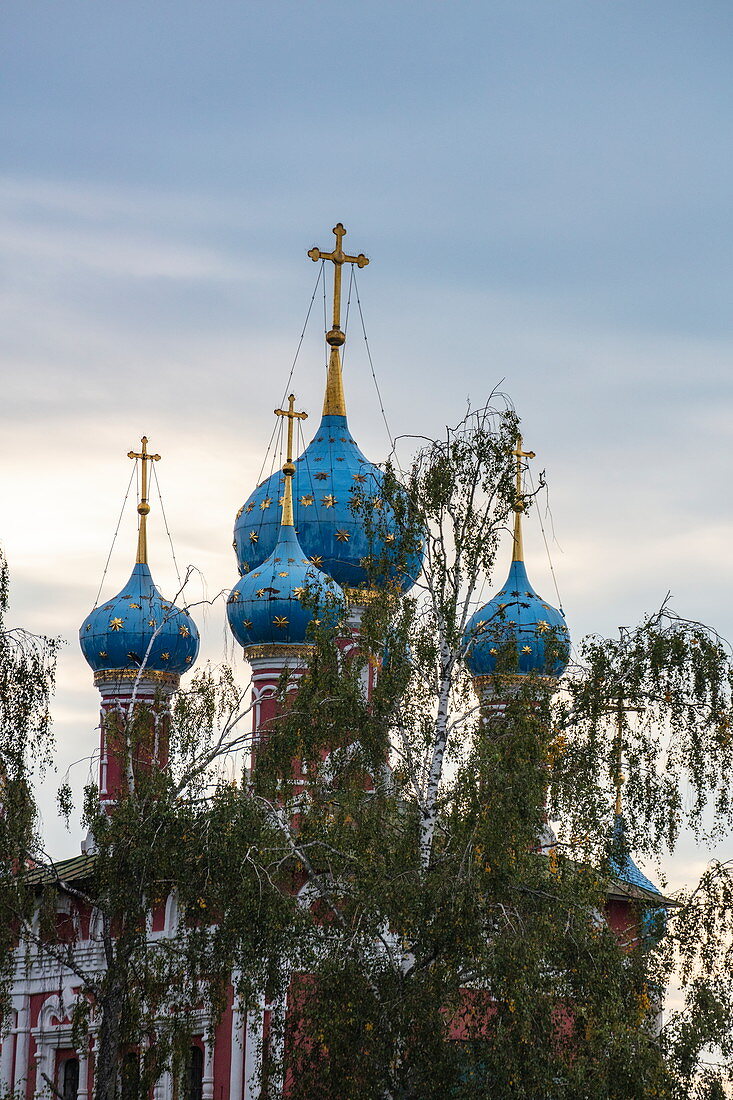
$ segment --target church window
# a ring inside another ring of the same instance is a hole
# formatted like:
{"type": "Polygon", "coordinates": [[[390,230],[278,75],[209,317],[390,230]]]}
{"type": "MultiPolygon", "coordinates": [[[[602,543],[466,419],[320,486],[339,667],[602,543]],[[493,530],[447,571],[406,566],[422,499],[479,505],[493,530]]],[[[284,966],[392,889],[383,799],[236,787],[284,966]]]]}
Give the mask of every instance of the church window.
{"type": "Polygon", "coordinates": [[[120,1095],[120,1100],[138,1100],[139,1095],[140,1077],[139,1059],[137,1052],[128,1052],[124,1058],[122,1066],[120,1084],[121,1084],[120,1095]]]}
{"type": "Polygon", "coordinates": [[[185,1100],[202,1100],[204,1063],[203,1052],[199,1046],[192,1046],[190,1052],[188,1071],[188,1080],[185,1100]]]}
{"type": "Polygon", "coordinates": [[[61,1077],[61,1089],[63,1100],[76,1100],[79,1086],[79,1061],[75,1058],[69,1058],[63,1063],[61,1077]]]}

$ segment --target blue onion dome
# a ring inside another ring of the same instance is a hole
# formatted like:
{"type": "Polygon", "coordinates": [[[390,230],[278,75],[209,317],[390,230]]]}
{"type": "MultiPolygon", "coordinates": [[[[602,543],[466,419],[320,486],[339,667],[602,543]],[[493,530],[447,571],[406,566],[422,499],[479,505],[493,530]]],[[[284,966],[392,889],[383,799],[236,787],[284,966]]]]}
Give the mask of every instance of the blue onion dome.
{"type": "MultiPolygon", "coordinates": [[[[415,583],[422,564],[422,547],[410,552],[400,543],[401,533],[392,509],[382,498],[383,472],[366,459],[351,435],[346,415],[327,414],[323,417],[314,439],[295,463],[296,472],[293,479],[294,519],[299,541],[306,557],[340,585],[351,589],[366,588],[370,582],[369,565],[400,560],[400,567],[392,568],[390,578],[405,592],[415,583]],[[374,517],[373,523],[366,514],[370,508],[374,517]]],[[[239,511],[234,528],[234,544],[241,573],[246,574],[271,556],[278,536],[279,520],[277,505],[283,494],[283,474],[276,472],[260,484],[239,511]]]]}
{"type": "Polygon", "coordinates": [[[274,549],[262,563],[242,576],[230,594],[227,605],[228,620],[233,633],[250,657],[261,647],[303,646],[312,643],[314,625],[336,626],[345,612],[346,600],[342,589],[306,556],[294,527],[293,490],[296,468],[292,460],[292,441],[293,421],[306,415],[294,412],[294,398],[291,394],[289,411],[278,410],[278,415],[288,416],[288,445],[287,460],[283,468],[282,512],[276,534],[274,549]]]}
{"type": "Polygon", "coordinates": [[[150,509],[147,497],[148,463],[161,457],[147,453],[147,437],[142,437],[142,453],[129,452],[128,457],[142,461],[142,481],[141,498],[137,506],[139,522],[136,564],[126,585],[115,597],[94,608],[80,628],[80,644],[84,657],[95,673],[95,681],[111,678],[132,679],[142,667],[144,677],[151,679],[172,677],[176,679],[194,664],[199,648],[199,634],[195,623],[187,611],[178,607],[163,597],[155,585],[147,561],[147,519],[150,509]]]}
{"type": "Polygon", "coordinates": [[[508,577],[501,591],[471,617],[464,633],[465,662],[473,677],[502,673],[524,675],[533,674],[559,679],[568,664],[570,641],[564,614],[542,599],[531,586],[523,560],[513,560],[508,577]]]}
{"type": "Polygon", "coordinates": [[[195,661],[200,646],[197,627],[189,614],[166,600],[155,586],[147,563],[137,562],[128,582],[120,593],[104,604],[97,607],[87,616],[80,630],[80,644],[86,661],[95,672],[118,670],[138,670],[144,665],[144,672],[163,672],[179,675],[189,669],[195,661]]]}
{"type": "Polygon", "coordinates": [[[293,526],[284,526],[272,554],[259,567],[242,576],[228,597],[227,612],[230,627],[237,640],[250,656],[254,655],[252,647],[273,647],[311,644],[314,640],[312,630],[314,625],[335,626],[345,612],[346,600],[341,588],[305,556],[293,526]]]}

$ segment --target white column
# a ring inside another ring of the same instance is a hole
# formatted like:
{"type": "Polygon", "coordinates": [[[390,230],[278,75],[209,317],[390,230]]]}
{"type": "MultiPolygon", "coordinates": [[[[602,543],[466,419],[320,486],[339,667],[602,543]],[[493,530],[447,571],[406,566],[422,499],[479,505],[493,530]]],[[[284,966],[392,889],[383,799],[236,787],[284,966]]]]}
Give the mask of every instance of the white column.
{"type": "Polygon", "coordinates": [[[153,1092],[154,1100],[169,1100],[172,1094],[172,1077],[169,1070],[165,1070],[158,1079],[154,1087],[153,1092]]]}
{"type": "Polygon", "coordinates": [[[247,1013],[246,1022],[245,1054],[244,1063],[244,1100],[259,1100],[260,1094],[260,1080],[262,1061],[262,1049],[264,997],[261,997],[258,1009],[247,1013]]]}
{"type": "Polygon", "coordinates": [[[25,1093],[25,1083],[28,1077],[28,1048],[30,1013],[29,997],[26,995],[21,998],[21,1004],[18,1010],[18,1022],[16,1038],[16,1050],[13,1091],[20,1093],[25,1093]]]}
{"type": "Polygon", "coordinates": [[[36,1041],[36,1051],[34,1055],[35,1069],[35,1089],[34,1096],[39,1100],[45,1100],[49,1093],[48,1086],[42,1075],[43,1071],[48,1072],[47,1067],[48,1058],[47,1053],[46,1044],[42,1043],[39,1035],[36,1041]]]}
{"type": "Polygon", "coordinates": [[[245,1027],[246,1021],[235,993],[232,1008],[231,1066],[230,1075],[229,1100],[242,1100],[244,1077],[245,1027]]]}
{"type": "MultiPolygon", "coordinates": [[[[15,1027],[11,1027],[3,1037],[2,1042],[2,1048],[0,1052],[0,1092],[5,1093],[11,1091],[13,1083],[12,1079],[13,1061],[13,1057],[15,1042],[15,1027]]],[[[13,1012],[13,1021],[16,1022],[17,1014],[13,1012]]]]}
{"type": "Polygon", "coordinates": [[[208,1039],[205,1034],[204,1039],[204,1060],[202,1086],[202,1100],[213,1100],[214,1096],[214,1053],[215,1045],[214,1038],[208,1039]]]}
{"type": "Polygon", "coordinates": [[[89,1094],[88,1083],[88,1047],[86,1046],[78,1051],[79,1071],[79,1080],[77,1094],[77,1100],[87,1100],[89,1094]]]}
{"type": "Polygon", "coordinates": [[[271,1079],[275,1095],[281,1096],[284,1085],[284,1069],[283,1064],[285,1043],[284,1038],[285,1018],[287,1003],[287,995],[283,994],[278,996],[272,1004],[268,1006],[270,1010],[270,1030],[269,1045],[272,1056],[273,1068],[271,1074],[271,1079]]]}

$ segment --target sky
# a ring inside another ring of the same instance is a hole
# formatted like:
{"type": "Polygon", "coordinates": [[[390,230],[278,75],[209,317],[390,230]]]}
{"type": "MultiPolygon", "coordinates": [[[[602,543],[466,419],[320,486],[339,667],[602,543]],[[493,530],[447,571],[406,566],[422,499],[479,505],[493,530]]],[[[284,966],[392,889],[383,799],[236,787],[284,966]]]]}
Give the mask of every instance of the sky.
{"type": "MultiPolygon", "coordinates": [[[[524,438],[548,480],[548,508],[534,509],[525,538],[529,575],[546,598],[555,595],[538,520],[542,516],[564,609],[574,638],[632,625],[671,594],[674,609],[733,638],[731,284],[732,6],[727,2],[540,0],[314,2],[5,0],[0,15],[0,256],[0,464],[0,536],[11,566],[12,621],[64,638],[54,708],[58,769],[43,786],[44,824],[59,857],[78,851],[79,833],[55,822],[52,791],[66,771],[79,792],[97,742],[98,698],[77,643],[78,627],[96,600],[130,474],[127,453],[145,432],[162,459],[157,470],[179,565],[197,566],[195,598],[212,598],[237,580],[231,543],[234,515],[256,482],[318,274],[306,250],[331,247],[331,226],[343,220],[349,249],[371,256],[358,284],[380,391],[392,435],[436,436],[500,384],[523,418],[524,438]]],[[[390,448],[363,340],[354,323],[344,369],[351,427],[364,453],[377,462],[390,448]]],[[[318,421],[323,383],[322,301],[318,297],[292,382],[299,402],[318,421]]],[[[136,516],[130,499],[104,581],[102,596],[120,591],[134,561],[136,516]]],[[[233,652],[221,599],[201,610],[202,659],[243,661],[233,652]]],[[[150,565],[163,592],[175,592],[177,576],[155,502],[149,525],[150,565]]],[[[689,838],[664,868],[672,888],[693,880],[708,856],[689,838]]]]}

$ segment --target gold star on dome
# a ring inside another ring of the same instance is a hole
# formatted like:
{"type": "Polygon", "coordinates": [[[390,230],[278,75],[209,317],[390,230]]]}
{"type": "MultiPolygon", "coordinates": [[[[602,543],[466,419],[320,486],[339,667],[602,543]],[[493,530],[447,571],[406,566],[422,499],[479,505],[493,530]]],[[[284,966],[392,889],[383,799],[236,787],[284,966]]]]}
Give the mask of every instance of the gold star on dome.
{"type": "Polygon", "coordinates": [[[269,508],[272,502],[271,498],[267,497],[260,503],[260,507],[263,511],[269,508]]]}
{"type": "Polygon", "coordinates": [[[168,611],[171,610],[171,605],[162,604],[162,608],[164,611],[168,611]]]}
{"type": "Polygon", "coordinates": [[[314,555],[310,557],[310,562],[318,567],[323,564],[323,557],[318,555],[314,555]]]}
{"type": "Polygon", "coordinates": [[[532,651],[532,647],[528,645],[524,645],[526,646],[523,646],[521,652],[527,654],[531,653],[532,651]]]}
{"type": "Polygon", "coordinates": [[[498,654],[498,650],[495,648],[491,648],[489,651],[491,655],[496,655],[498,654]]]}
{"type": "Polygon", "coordinates": [[[348,531],[342,529],[335,532],[335,536],[337,540],[341,542],[345,542],[349,541],[350,535],[348,531]]]}
{"type": "Polygon", "coordinates": [[[288,572],[286,571],[280,571],[279,573],[278,571],[278,576],[282,577],[286,577],[288,576],[288,572]]]}
{"type": "Polygon", "coordinates": [[[244,510],[244,506],[240,507],[236,514],[236,519],[239,519],[242,514],[244,510]]]}
{"type": "Polygon", "coordinates": [[[314,504],[314,498],[312,494],[306,494],[300,498],[300,505],[304,507],[308,507],[314,504]]]}
{"type": "Polygon", "coordinates": [[[141,609],[141,605],[137,603],[133,602],[132,601],[129,605],[130,608],[137,609],[141,609]]]}
{"type": "Polygon", "coordinates": [[[286,628],[289,624],[288,618],[283,616],[276,616],[273,620],[273,625],[279,628],[286,628]]]}
{"type": "Polygon", "coordinates": [[[539,620],[537,623],[537,630],[539,633],[543,633],[547,632],[550,628],[549,623],[544,620],[539,620]]]}
{"type": "Polygon", "coordinates": [[[323,461],[323,456],[317,456],[319,457],[315,457],[314,461],[316,462],[320,462],[323,461]]]}
{"type": "Polygon", "coordinates": [[[91,629],[91,624],[89,623],[87,623],[85,628],[86,632],[89,632],[91,629]]]}
{"type": "Polygon", "coordinates": [[[249,502],[244,510],[248,513],[249,513],[255,508],[254,502],[249,502]]]}
{"type": "Polygon", "coordinates": [[[107,656],[107,652],[105,651],[100,651],[98,655],[101,658],[106,658],[107,656]]]}
{"type": "Polygon", "coordinates": [[[352,475],[354,481],[358,483],[366,483],[366,476],[362,474],[357,473],[357,474],[352,475]]]}
{"type": "Polygon", "coordinates": [[[240,594],[238,590],[233,590],[230,594],[228,602],[232,603],[239,602],[240,594]]]}
{"type": "Polygon", "coordinates": [[[256,544],[259,539],[259,533],[253,530],[249,534],[249,539],[251,543],[256,544]]]}
{"type": "Polygon", "coordinates": [[[237,549],[237,543],[235,538],[232,543],[232,546],[236,553],[237,549]]]}
{"type": "Polygon", "coordinates": [[[326,480],[329,476],[327,472],[323,471],[320,471],[315,474],[315,480],[326,480]]]}
{"type": "Polygon", "coordinates": [[[322,498],[321,503],[323,507],[329,508],[333,507],[336,503],[335,498],[332,494],[328,494],[322,498]]]}
{"type": "Polygon", "coordinates": [[[374,498],[372,502],[372,507],[376,510],[382,510],[383,506],[383,502],[381,498],[374,498]]]}
{"type": "Polygon", "coordinates": [[[192,660],[192,656],[190,655],[185,657],[185,663],[190,663],[192,660]]]}
{"type": "Polygon", "coordinates": [[[147,625],[152,628],[155,628],[157,625],[157,621],[153,618],[151,618],[147,620],[147,625]]]}
{"type": "Polygon", "coordinates": [[[308,590],[300,585],[293,590],[293,595],[299,600],[306,596],[308,590]]]}
{"type": "Polygon", "coordinates": [[[295,564],[296,560],[297,559],[291,558],[290,557],[287,560],[289,565],[290,564],[295,564]]]}
{"type": "Polygon", "coordinates": [[[170,659],[170,653],[166,652],[165,652],[161,654],[161,659],[166,661],[170,659]]]}
{"type": "Polygon", "coordinates": [[[116,617],[110,620],[109,627],[111,630],[116,632],[122,629],[123,625],[123,618],[116,617]]]}
{"type": "Polygon", "coordinates": [[[343,462],[345,461],[344,457],[340,456],[338,456],[336,460],[339,462],[343,462]]]}
{"type": "Polygon", "coordinates": [[[190,637],[190,631],[188,627],[183,623],[179,628],[179,634],[183,637],[190,637]]]}
{"type": "Polygon", "coordinates": [[[243,626],[247,629],[252,629],[252,625],[253,625],[251,620],[244,620],[243,626]]]}
{"type": "Polygon", "coordinates": [[[263,597],[265,593],[265,588],[261,588],[257,590],[255,594],[256,598],[261,598],[263,597]]]}
{"type": "Polygon", "coordinates": [[[390,533],[385,536],[385,543],[389,545],[395,543],[396,539],[395,535],[390,533]]]}
{"type": "Polygon", "coordinates": [[[284,496],[280,496],[278,499],[278,504],[281,508],[284,503],[284,499],[285,500],[284,496]]]}

